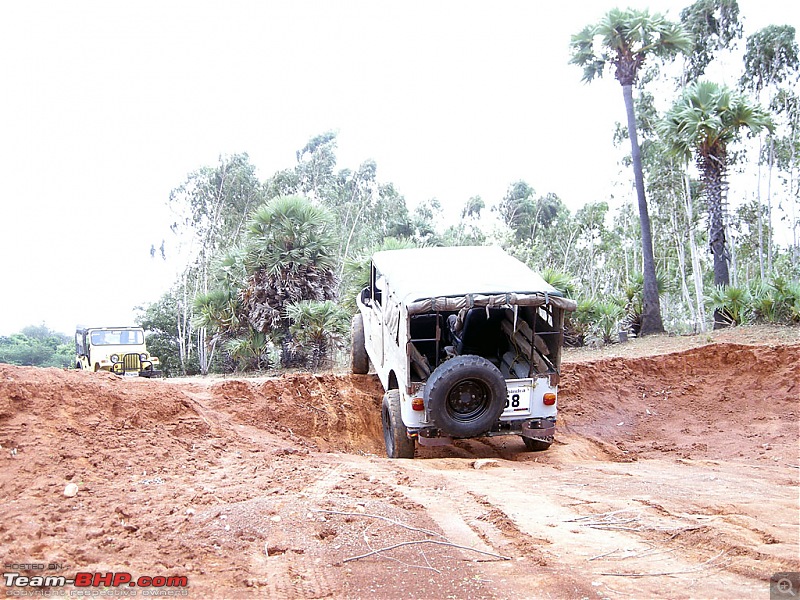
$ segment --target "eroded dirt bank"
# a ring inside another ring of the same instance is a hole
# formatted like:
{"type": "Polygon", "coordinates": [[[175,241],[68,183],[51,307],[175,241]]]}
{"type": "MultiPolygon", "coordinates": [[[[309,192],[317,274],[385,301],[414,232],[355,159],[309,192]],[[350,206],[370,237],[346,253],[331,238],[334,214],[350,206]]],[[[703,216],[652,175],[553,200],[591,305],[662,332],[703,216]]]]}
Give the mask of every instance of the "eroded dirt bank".
{"type": "Polygon", "coordinates": [[[493,598],[766,597],[771,573],[798,570],[798,423],[800,411],[800,343],[712,343],[655,356],[591,358],[588,354],[564,365],[557,443],[546,453],[527,453],[518,438],[463,441],[452,447],[419,449],[413,462],[383,459],[379,417],[380,385],[373,376],[295,374],[271,380],[129,381],[109,375],[0,366],[0,545],[5,565],[59,563],[68,577],[79,571],[128,572],[135,576],[187,576],[189,597],[270,597],[493,598]],[[74,498],[63,495],[68,483],[78,484],[74,498]],[[397,544],[404,545],[363,558],[356,557],[397,544]]]}

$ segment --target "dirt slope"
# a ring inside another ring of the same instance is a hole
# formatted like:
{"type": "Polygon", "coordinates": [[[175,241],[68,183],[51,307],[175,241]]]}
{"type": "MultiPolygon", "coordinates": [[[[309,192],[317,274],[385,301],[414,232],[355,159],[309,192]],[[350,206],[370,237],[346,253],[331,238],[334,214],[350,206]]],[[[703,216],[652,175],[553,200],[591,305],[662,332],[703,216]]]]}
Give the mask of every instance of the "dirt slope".
{"type": "MultiPolygon", "coordinates": [[[[421,597],[493,598],[766,597],[771,573],[798,570],[798,423],[800,412],[800,342],[796,329],[755,335],[749,330],[703,337],[643,340],[599,352],[568,352],[563,370],[558,441],[547,453],[527,453],[517,437],[462,441],[451,447],[419,449],[413,462],[383,459],[379,415],[381,388],[374,376],[294,374],[274,379],[234,380],[131,381],[109,375],[0,365],[0,542],[6,572],[73,576],[77,572],[128,572],[134,576],[186,576],[189,597],[421,597]],[[63,495],[68,483],[78,484],[75,497],[63,495]],[[363,558],[358,556],[395,544],[399,547],[363,558]]],[[[126,593],[146,591],[125,586],[126,593]]]]}

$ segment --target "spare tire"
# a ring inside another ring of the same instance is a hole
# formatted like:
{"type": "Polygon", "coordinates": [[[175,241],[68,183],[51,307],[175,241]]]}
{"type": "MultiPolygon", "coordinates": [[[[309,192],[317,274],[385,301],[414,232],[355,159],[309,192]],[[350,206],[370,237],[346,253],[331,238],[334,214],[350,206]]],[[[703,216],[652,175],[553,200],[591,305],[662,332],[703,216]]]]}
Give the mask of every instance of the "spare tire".
{"type": "Polygon", "coordinates": [[[499,369],[487,359],[474,355],[460,355],[442,363],[431,375],[425,387],[425,402],[432,420],[443,433],[452,437],[463,438],[479,436],[488,432],[497,421],[504,410],[507,394],[505,379],[499,369]]]}

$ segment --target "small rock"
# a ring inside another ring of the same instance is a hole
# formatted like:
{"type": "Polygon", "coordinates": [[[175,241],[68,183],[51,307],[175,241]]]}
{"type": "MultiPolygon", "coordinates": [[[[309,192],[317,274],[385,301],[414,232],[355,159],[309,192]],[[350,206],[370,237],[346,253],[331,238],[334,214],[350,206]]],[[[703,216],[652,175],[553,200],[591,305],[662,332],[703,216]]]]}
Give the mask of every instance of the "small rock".
{"type": "Polygon", "coordinates": [[[273,522],[279,522],[281,521],[281,517],[279,515],[275,515],[270,518],[270,520],[273,522]]]}
{"type": "Polygon", "coordinates": [[[477,470],[484,468],[499,467],[500,465],[499,461],[492,459],[479,459],[474,461],[473,468],[477,470]]]}
{"type": "Polygon", "coordinates": [[[78,485],[74,483],[70,483],[65,486],[63,493],[65,497],[75,497],[78,492],[78,485]]]}

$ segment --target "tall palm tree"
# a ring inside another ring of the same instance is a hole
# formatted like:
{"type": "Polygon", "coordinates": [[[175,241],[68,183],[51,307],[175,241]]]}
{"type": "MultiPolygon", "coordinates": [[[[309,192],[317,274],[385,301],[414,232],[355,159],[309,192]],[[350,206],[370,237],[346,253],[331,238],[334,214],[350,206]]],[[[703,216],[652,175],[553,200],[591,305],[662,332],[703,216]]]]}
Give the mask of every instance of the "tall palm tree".
{"type": "Polygon", "coordinates": [[[571,40],[572,57],[569,63],[584,67],[583,80],[590,83],[595,77],[601,77],[607,66],[613,67],[615,77],[622,87],[626,111],[639,212],[642,242],[644,285],[643,295],[642,334],[664,332],[657,287],[651,228],[645,192],[641,154],[638,140],[632,91],[640,70],[648,56],[668,58],[691,49],[691,40],[680,25],[669,21],[659,14],[650,15],[648,11],[613,9],[604,16],[599,23],[587,26],[571,40]]]}
{"type": "MultiPolygon", "coordinates": [[[[742,94],[722,85],[710,82],[694,82],[687,87],[681,97],[668,112],[660,127],[660,132],[673,153],[688,161],[694,153],[700,175],[709,216],[709,242],[714,262],[714,286],[728,286],[730,282],[724,224],[727,185],[726,176],[730,161],[728,145],[738,138],[740,129],[745,128],[756,134],[764,128],[772,130],[773,126],[769,114],[742,94]]],[[[715,328],[719,326],[720,319],[715,318],[715,328]]]]}
{"type": "Polygon", "coordinates": [[[336,240],[333,234],[332,217],[327,210],[300,196],[278,197],[259,207],[254,213],[248,227],[247,251],[245,262],[248,277],[242,293],[242,301],[250,326],[256,330],[271,335],[275,341],[284,342],[289,332],[289,320],[285,314],[286,306],[304,300],[332,300],[336,294],[335,258],[336,240]]]}

